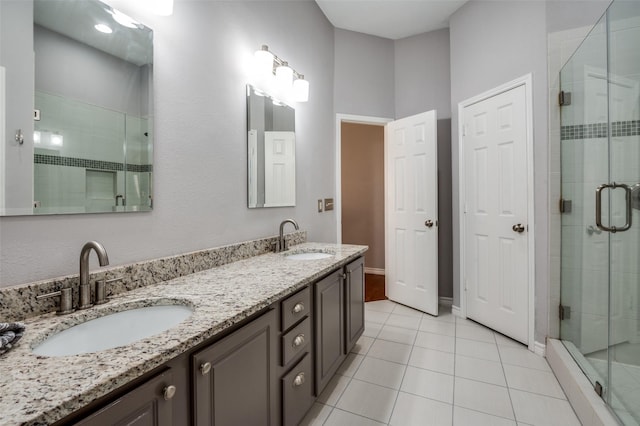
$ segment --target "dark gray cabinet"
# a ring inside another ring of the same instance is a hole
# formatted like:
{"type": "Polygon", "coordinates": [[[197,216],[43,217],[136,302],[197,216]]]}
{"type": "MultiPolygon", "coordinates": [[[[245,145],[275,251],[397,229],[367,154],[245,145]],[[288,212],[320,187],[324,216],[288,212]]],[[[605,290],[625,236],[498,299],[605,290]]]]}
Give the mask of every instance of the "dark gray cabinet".
{"type": "Polygon", "coordinates": [[[364,331],[365,324],[364,315],[365,287],[364,289],[364,258],[361,257],[345,266],[345,315],[346,325],[345,323],[346,354],[351,351],[364,331]]]}
{"type": "Polygon", "coordinates": [[[277,381],[275,375],[275,368],[278,363],[277,357],[278,321],[276,310],[271,310],[219,341],[194,354],[192,358],[193,374],[193,386],[194,422],[195,426],[252,425],[275,425],[279,423],[277,390],[277,381]]]}
{"type": "Polygon", "coordinates": [[[316,395],[320,394],[335,373],[346,356],[344,349],[344,284],[342,268],[322,279],[315,284],[315,302],[314,307],[316,351],[315,367],[316,373],[316,395]]]}
{"type": "Polygon", "coordinates": [[[315,367],[316,395],[320,394],[346,357],[364,331],[364,258],[360,257],[342,268],[315,283],[315,314],[316,363],[315,367]]]}
{"type": "Polygon", "coordinates": [[[177,391],[184,392],[188,390],[184,389],[178,390],[173,383],[172,371],[169,369],[123,395],[105,407],[75,424],[79,426],[117,426],[121,425],[134,426],[170,426],[174,425],[172,412],[174,398],[177,391]]]}
{"type": "Polygon", "coordinates": [[[364,330],[364,259],[360,257],[323,278],[276,302],[261,314],[228,332],[182,354],[157,369],[102,398],[57,423],[56,425],[78,424],[83,426],[122,425],[145,426],[186,425],[204,426],[237,425],[297,425],[332,378],[364,330]]]}

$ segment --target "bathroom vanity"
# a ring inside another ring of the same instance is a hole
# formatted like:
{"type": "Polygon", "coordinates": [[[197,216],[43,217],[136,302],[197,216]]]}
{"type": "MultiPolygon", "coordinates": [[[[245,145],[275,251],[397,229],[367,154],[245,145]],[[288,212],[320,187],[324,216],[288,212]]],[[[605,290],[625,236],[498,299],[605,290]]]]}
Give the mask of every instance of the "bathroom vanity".
{"type": "Polygon", "coordinates": [[[26,321],[28,332],[19,344],[0,359],[3,371],[15,366],[9,377],[0,378],[0,424],[51,424],[110,425],[118,421],[130,424],[173,425],[248,424],[297,425],[336,371],[364,330],[364,246],[304,243],[286,252],[265,254],[120,294],[105,305],[64,316],[47,314],[26,321]],[[93,317],[133,307],[170,303],[187,305],[193,308],[193,315],[172,329],[123,347],[64,357],[44,357],[33,354],[30,349],[52,334],[93,317]],[[293,253],[327,253],[328,257],[312,259],[289,257],[293,253]]]}

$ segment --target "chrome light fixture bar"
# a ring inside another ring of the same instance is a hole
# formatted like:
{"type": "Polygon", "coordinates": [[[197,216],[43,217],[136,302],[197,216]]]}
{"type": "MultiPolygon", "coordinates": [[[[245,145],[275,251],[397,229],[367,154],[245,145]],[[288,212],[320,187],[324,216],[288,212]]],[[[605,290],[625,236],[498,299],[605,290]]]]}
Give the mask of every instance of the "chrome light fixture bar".
{"type": "Polygon", "coordinates": [[[293,99],[298,102],[307,102],[309,95],[309,82],[305,80],[304,75],[300,73],[289,65],[290,64],[270,51],[267,45],[262,45],[260,49],[255,52],[256,64],[262,74],[275,75],[275,79],[280,91],[285,92],[292,91],[293,99]]]}

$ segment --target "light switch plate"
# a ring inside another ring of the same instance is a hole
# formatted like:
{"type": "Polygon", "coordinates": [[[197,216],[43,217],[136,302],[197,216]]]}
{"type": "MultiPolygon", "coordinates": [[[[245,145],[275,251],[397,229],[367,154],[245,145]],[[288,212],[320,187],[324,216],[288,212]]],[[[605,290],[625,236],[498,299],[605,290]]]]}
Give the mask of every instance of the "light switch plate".
{"type": "Polygon", "coordinates": [[[318,201],[318,212],[323,212],[323,201],[324,200],[320,199],[318,201]]]}
{"type": "Polygon", "coordinates": [[[325,198],[324,201],[324,210],[327,211],[332,211],[334,208],[334,199],[332,198],[325,198]]]}

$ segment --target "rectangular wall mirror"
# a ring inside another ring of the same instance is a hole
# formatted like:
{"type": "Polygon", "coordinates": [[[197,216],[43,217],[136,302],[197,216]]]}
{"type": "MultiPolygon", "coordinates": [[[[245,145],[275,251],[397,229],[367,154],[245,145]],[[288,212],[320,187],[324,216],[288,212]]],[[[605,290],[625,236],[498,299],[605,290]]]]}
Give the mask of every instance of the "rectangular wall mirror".
{"type": "Polygon", "coordinates": [[[295,206],[295,110],[290,106],[283,104],[249,85],[247,89],[248,165],[248,208],[295,206]]]}
{"type": "MultiPolygon", "coordinates": [[[[31,93],[7,93],[6,105],[11,105],[13,97],[31,97],[33,101],[33,127],[20,129],[25,140],[20,144],[10,138],[16,128],[7,117],[2,167],[6,170],[0,196],[1,215],[92,213],[138,211],[149,211],[153,204],[153,139],[152,128],[153,33],[150,29],[98,0],[34,0],[21,2],[32,7],[33,50],[35,67],[31,93]],[[12,161],[22,167],[7,167],[12,161]]],[[[16,73],[9,73],[10,67],[28,67],[30,62],[16,63],[20,53],[15,51],[13,57],[2,55],[2,66],[7,68],[7,86],[11,85],[16,73]]],[[[2,13],[19,12],[15,6],[3,8],[2,13]]],[[[14,36],[0,29],[2,38],[14,36]]]]}

